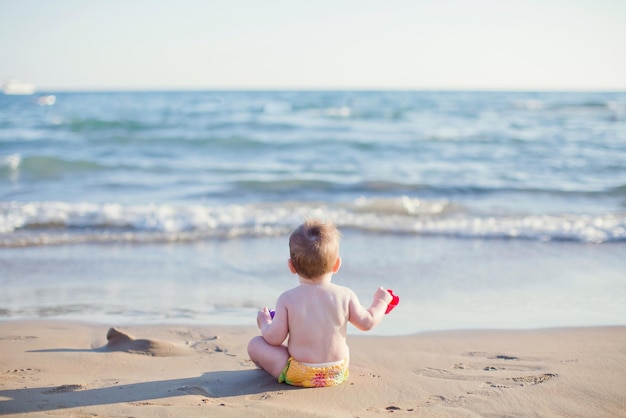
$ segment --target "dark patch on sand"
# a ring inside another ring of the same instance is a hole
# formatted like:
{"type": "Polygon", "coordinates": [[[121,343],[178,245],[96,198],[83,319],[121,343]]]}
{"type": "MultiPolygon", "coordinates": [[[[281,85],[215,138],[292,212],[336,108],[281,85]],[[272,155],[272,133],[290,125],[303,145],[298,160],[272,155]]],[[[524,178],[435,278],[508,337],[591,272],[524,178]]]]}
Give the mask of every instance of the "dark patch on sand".
{"type": "Polygon", "coordinates": [[[546,382],[554,378],[558,378],[558,374],[548,373],[543,374],[530,376],[516,377],[510,379],[517,383],[534,385],[546,382]]]}
{"type": "Polygon", "coordinates": [[[62,385],[43,392],[41,393],[46,394],[54,394],[77,391],[85,389],[84,385],[78,384],[72,384],[68,385],[62,385]]]}

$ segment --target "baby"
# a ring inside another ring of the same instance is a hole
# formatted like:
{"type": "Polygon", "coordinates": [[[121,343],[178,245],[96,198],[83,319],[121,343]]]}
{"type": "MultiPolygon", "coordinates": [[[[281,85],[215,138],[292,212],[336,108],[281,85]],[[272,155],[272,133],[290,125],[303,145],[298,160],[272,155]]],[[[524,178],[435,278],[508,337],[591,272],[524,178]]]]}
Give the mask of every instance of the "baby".
{"type": "Polygon", "coordinates": [[[274,315],[266,307],[258,313],[257,320],[262,336],[258,336],[249,341],[248,352],[251,360],[281,382],[296,386],[317,387],[337,385],[348,379],[349,351],[346,340],[347,323],[351,323],[361,330],[370,330],[382,320],[393,296],[382,287],[376,289],[371,307],[365,309],[354,292],[348,288],[331,283],[332,275],[338,271],[341,265],[339,254],[339,232],[334,225],[315,220],[307,220],[291,234],[289,241],[290,255],[288,266],[291,272],[298,275],[300,285],[281,294],[276,303],[274,315]],[[287,346],[282,344],[288,338],[287,346]]]}

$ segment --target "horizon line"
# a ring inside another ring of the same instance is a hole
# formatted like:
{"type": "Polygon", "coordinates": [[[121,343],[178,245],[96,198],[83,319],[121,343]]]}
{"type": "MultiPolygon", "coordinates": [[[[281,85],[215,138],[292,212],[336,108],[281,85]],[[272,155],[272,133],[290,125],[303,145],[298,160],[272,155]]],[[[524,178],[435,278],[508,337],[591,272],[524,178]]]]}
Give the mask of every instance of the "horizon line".
{"type": "Polygon", "coordinates": [[[534,88],[526,87],[338,87],[324,86],[312,87],[269,87],[236,86],[220,87],[122,87],[44,87],[35,89],[34,94],[48,93],[87,93],[146,92],[228,92],[244,91],[251,92],[314,92],[318,91],[371,92],[458,92],[495,93],[499,92],[524,93],[626,93],[626,87],[538,87],[534,88]]]}

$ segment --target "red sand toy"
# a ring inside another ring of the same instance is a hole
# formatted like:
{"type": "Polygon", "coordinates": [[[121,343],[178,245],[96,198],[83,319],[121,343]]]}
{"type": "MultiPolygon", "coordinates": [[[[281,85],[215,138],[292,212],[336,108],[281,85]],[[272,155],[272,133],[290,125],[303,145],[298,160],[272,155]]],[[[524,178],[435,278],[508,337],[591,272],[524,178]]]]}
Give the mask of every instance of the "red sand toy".
{"type": "Polygon", "coordinates": [[[390,313],[399,303],[399,296],[395,295],[391,289],[387,289],[387,290],[392,296],[393,297],[391,302],[389,303],[385,313],[386,314],[390,313]]]}

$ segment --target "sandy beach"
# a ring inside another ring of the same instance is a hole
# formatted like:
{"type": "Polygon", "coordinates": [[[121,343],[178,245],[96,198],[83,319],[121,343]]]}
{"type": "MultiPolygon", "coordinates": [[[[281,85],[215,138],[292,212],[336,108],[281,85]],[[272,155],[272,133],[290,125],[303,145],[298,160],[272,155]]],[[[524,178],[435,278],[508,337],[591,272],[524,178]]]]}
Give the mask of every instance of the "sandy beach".
{"type": "Polygon", "coordinates": [[[0,414],[26,416],[171,416],[175,417],[208,416],[238,417],[242,416],[363,417],[387,414],[425,416],[623,416],[626,406],[623,389],[626,385],[626,327],[603,327],[502,331],[457,331],[435,332],[396,337],[372,336],[350,336],[349,341],[352,354],[350,380],[337,388],[299,389],[278,383],[251,363],[246,352],[247,341],[258,332],[255,328],[168,325],[120,327],[61,321],[7,321],[0,324],[0,414]]]}

